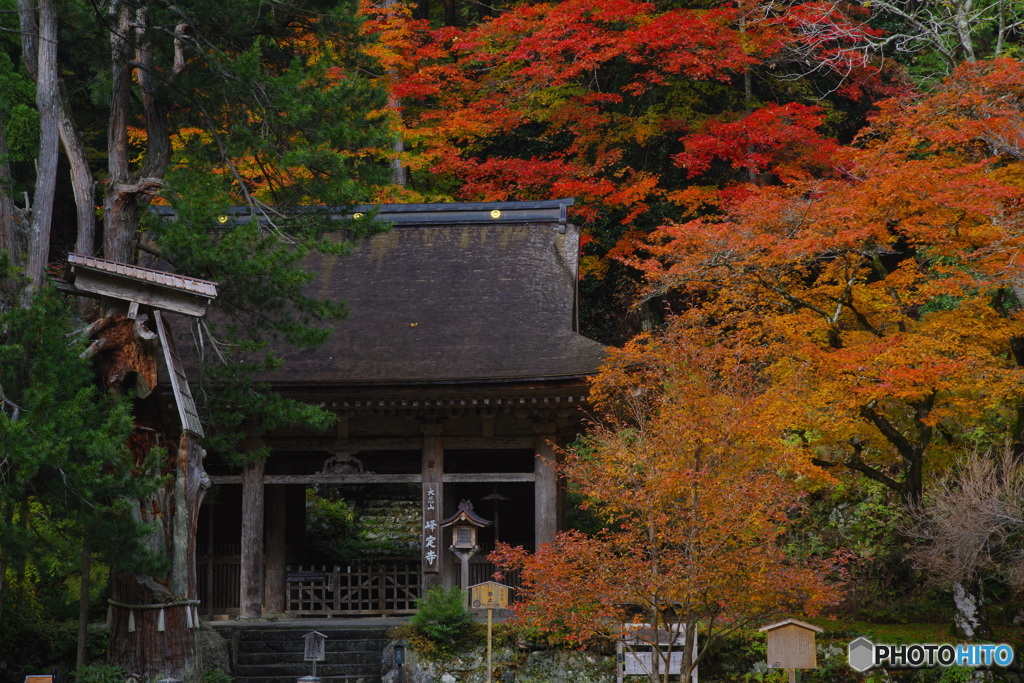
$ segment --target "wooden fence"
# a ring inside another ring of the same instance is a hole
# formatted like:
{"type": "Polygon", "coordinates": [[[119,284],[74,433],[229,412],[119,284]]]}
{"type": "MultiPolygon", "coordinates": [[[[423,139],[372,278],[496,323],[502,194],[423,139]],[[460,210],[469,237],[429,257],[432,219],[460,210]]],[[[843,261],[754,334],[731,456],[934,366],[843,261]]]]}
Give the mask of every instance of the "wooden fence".
{"type": "Polygon", "coordinates": [[[286,610],[292,614],[305,616],[411,614],[415,612],[415,600],[420,597],[420,562],[368,565],[287,567],[286,610]]]}
{"type": "MultiPolygon", "coordinates": [[[[363,565],[337,566],[317,565],[288,566],[286,570],[286,611],[300,616],[389,615],[411,614],[416,611],[415,601],[421,596],[420,564],[415,562],[363,565]]],[[[207,615],[238,613],[240,589],[240,565],[237,547],[217,547],[214,555],[197,557],[198,586],[202,612],[207,615]]],[[[470,563],[470,584],[493,580],[494,566],[481,557],[470,563]]],[[[520,582],[518,571],[505,574],[501,582],[512,587],[512,600],[516,601],[520,582]]]]}

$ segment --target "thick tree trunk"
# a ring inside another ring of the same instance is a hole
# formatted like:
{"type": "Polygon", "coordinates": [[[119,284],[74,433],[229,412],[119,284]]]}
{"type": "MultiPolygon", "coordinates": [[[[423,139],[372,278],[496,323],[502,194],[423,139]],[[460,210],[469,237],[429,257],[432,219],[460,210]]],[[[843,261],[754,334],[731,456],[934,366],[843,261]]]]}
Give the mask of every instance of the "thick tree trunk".
{"type": "MultiPolygon", "coordinates": [[[[37,288],[42,284],[48,260],[58,158],[59,133],[58,116],[59,104],[57,70],[57,17],[55,0],[38,0],[38,43],[35,65],[37,71],[36,104],[38,112],[40,133],[37,172],[29,234],[29,241],[26,271],[32,289],[37,288]]],[[[32,8],[26,0],[19,0],[19,10],[23,16],[32,17],[32,8]]]]}
{"type": "Polygon", "coordinates": [[[445,26],[458,26],[458,10],[456,0],[442,0],[444,10],[445,26]]]}
{"type": "Polygon", "coordinates": [[[150,500],[140,502],[140,516],[155,525],[149,541],[152,552],[165,554],[170,560],[170,571],[166,576],[156,577],[118,574],[112,578],[112,618],[110,638],[109,661],[148,680],[170,677],[192,682],[201,681],[203,670],[197,645],[198,623],[197,579],[195,565],[195,533],[206,480],[201,461],[205,454],[190,433],[184,433],[179,441],[173,461],[175,465],[164,488],[150,500]]]}
{"type": "MultiPolygon", "coordinates": [[[[195,540],[199,509],[208,481],[202,463],[205,454],[192,433],[184,430],[176,443],[154,430],[139,430],[128,443],[136,463],[142,463],[154,447],[161,446],[169,452],[161,472],[167,476],[163,487],[148,499],[136,501],[136,516],[153,529],[146,540],[149,553],[169,560],[168,573],[158,576],[115,574],[111,581],[111,632],[108,656],[110,662],[146,680],[177,678],[192,682],[202,680],[202,668],[197,649],[198,599],[195,559],[195,540]]],[[[108,344],[103,348],[104,356],[99,364],[103,385],[113,391],[120,389],[127,376],[142,378],[145,388],[156,383],[156,359],[151,340],[157,336],[141,327],[140,320],[113,318],[110,325],[94,327],[118,342],[117,349],[108,344]],[[127,326],[134,335],[116,334],[127,326]]]]}
{"type": "Polygon", "coordinates": [[[202,665],[198,657],[197,640],[198,629],[190,627],[189,621],[194,615],[188,615],[185,610],[194,610],[194,606],[176,601],[165,591],[155,590],[140,577],[115,574],[112,578],[112,620],[108,656],[111,663],[122,667],[128,672],[149,681],[165,678],[176,678],[192,682],[202,680],[202,665]]]}

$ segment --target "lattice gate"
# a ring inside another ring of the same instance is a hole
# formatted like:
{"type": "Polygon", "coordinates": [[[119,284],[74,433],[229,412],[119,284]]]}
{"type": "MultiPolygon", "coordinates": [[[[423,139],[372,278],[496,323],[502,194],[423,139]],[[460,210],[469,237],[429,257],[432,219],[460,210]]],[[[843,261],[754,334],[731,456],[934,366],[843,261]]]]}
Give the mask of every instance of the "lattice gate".
{"type": "Polygon", "coordinates": [[[301,616],[411,614],[415,612],[415,602],[421,595],[419,562],[365,565],[333,566],[306,566],[288,567],[286,574],[286,611],[301,616]]]}

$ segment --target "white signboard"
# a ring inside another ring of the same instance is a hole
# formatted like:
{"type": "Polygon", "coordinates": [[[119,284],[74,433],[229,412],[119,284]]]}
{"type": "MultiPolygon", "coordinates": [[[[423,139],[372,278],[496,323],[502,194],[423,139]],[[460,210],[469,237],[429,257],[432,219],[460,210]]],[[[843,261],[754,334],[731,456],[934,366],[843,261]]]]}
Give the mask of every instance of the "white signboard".
{"type": "MultiPolygon", "coordinates": [[[[624,663],[625,675],[646,675],[653,670],[652,652],[626,652],[624,655],[624,663]]],[[[682,669],[682,652],[673,652],[670,654],[669,669],[669,673],[675,675],[680,674],[682,669]]],[[[664,661],[662,660],[659,664],[663,671],[664,661]]]]}
{"type": "MultiPolygon", "coordinates": [[[[618,641],[617,650],[621,664],[618,670],[617,679],[618,683],[624,683],[623,678],[630,676],[641,676],[646,677],[653,671],[654,643],[662,650],[658,662],[659,671],[663,673],[666,662],[664,655],[668,655],[669,674],[678,676],[682,673],[683,653],[685,646],[685,628],[681,625],[668,629],[659,629],[656,634],[649,624],[625,624],[627,636],[618,641]]],[[[690,678],[691,683],[698,683],[697,667],[693,667],[690,678]]],[[[691,661],[698,656],[697,642],[691,645],[691,661]]]]}

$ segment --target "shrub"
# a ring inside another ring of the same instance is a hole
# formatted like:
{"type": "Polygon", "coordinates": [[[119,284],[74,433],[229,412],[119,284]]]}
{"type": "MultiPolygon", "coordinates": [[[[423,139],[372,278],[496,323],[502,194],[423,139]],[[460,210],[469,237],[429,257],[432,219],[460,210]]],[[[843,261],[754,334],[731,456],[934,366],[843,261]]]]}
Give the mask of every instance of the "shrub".
{"type": "Polygon", "coordinates": [[[449,656],[459,650],[473,646],[479,641],[481,628],[466,605],[466,593],[457,587],[447,588],[436,587],[429,590],[425,596],[417,601],[417,612],[409,622],[408,632],[401,634],[409,639],[416,650],[429,659],[435,659],[449,656]]]}

